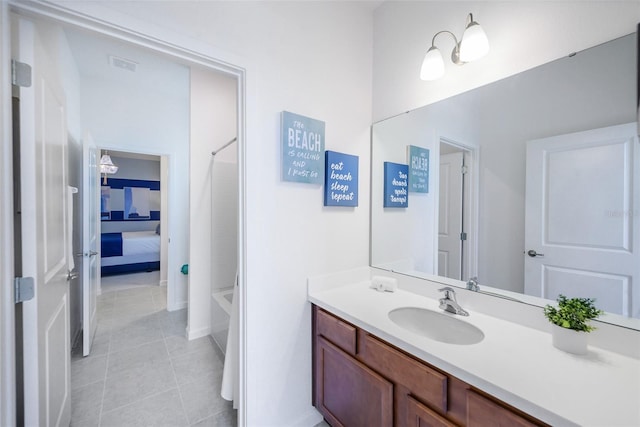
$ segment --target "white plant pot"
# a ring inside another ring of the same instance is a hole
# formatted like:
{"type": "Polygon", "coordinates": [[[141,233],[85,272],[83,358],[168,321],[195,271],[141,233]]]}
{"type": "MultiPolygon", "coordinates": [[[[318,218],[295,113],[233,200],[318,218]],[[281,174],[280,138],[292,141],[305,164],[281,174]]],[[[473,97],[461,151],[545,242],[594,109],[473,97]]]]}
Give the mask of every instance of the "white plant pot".
{"type": "Polygon", "coordinates": [[[588,352],[588,332],[574,330],[558,326],[554,324],[551,324],[552,328],[552,340],[553,346],[566,352],[578,355],[586,355],[588,352]]]}

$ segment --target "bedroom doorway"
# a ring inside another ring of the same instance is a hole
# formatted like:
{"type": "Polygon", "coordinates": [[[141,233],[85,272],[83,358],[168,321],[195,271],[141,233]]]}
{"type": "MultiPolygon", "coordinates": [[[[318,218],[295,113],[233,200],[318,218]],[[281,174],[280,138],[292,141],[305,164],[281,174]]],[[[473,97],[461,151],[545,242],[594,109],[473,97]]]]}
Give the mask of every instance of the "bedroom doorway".
{"type": "Polygon", "coordinates": [[[102,238],[100,263],[101,271],[100,293],[111,290],[134,288],[140,285],[167,286],[167,213],[168,179],[166,167],[162,169],[162,164],[168,161],[165,156],[100,148],[100,160],[109,161],[115,166],[109,170],[114,173],[103,173],[100,178],[100,234],[102,238]]]}

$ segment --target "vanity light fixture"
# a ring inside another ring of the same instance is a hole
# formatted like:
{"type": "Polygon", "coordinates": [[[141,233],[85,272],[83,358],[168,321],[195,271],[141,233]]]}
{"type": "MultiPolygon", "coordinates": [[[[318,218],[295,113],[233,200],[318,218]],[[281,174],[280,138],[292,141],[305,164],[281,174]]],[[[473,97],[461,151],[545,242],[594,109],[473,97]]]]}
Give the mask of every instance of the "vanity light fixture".
{"type": "Polygon", "coordinates": [[[467,19],[468,23],[460,42],[452,32],[445,30],[437,32],[432,39],[432,44],[426,54],[421,67],[420,78],[429,81],[438,79],[444,75],[444,61],[441,52],[435,45],[435,40],[437,36],[443,33],[449,34],[454,38],[455,46],[452,52],[451,57],[452,62],[457,65],[463,65],[468,62],[474,61],[483,57],[489,52],[489,43],[486,35],[483,29],[477,22],[473,20],[473,16],[470,12],[467,19]]]}
{"type": "Polygon", "coordinates": [[[106,185],[107,183],[107,174],[115,174],[118,170],[118,166],[114,165],[114,164],[109,154],[106,151],[101,157],[99,166],[99,170],[102,175],[103,173],[103,184],[106,185]]]}

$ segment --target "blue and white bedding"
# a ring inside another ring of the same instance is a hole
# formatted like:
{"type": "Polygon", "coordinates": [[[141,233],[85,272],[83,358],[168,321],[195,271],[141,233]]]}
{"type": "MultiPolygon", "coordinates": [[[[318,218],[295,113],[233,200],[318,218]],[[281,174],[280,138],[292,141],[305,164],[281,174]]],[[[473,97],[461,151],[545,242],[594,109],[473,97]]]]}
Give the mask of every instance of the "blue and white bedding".
{"type": "Polygon", "coordinates": [[[127,273],[137,271],[145,271],[158,270],[160,261],[160,236],[153,231],[136,231],[138,232],[102,233],[101,250],[102,275],[127,273]]]}

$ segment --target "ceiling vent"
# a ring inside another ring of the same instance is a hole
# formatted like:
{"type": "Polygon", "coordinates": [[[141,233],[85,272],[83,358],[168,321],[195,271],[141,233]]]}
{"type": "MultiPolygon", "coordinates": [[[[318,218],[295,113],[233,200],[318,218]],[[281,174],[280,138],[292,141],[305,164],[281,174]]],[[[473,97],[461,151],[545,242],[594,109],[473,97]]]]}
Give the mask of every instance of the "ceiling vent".
{"type": "Polygon", "coordinates": [[[130,60],[110,55],[109,54],[109,62],[112,67],[119,68],[133,72],[136,72],[138,63],[130,60]]]}

